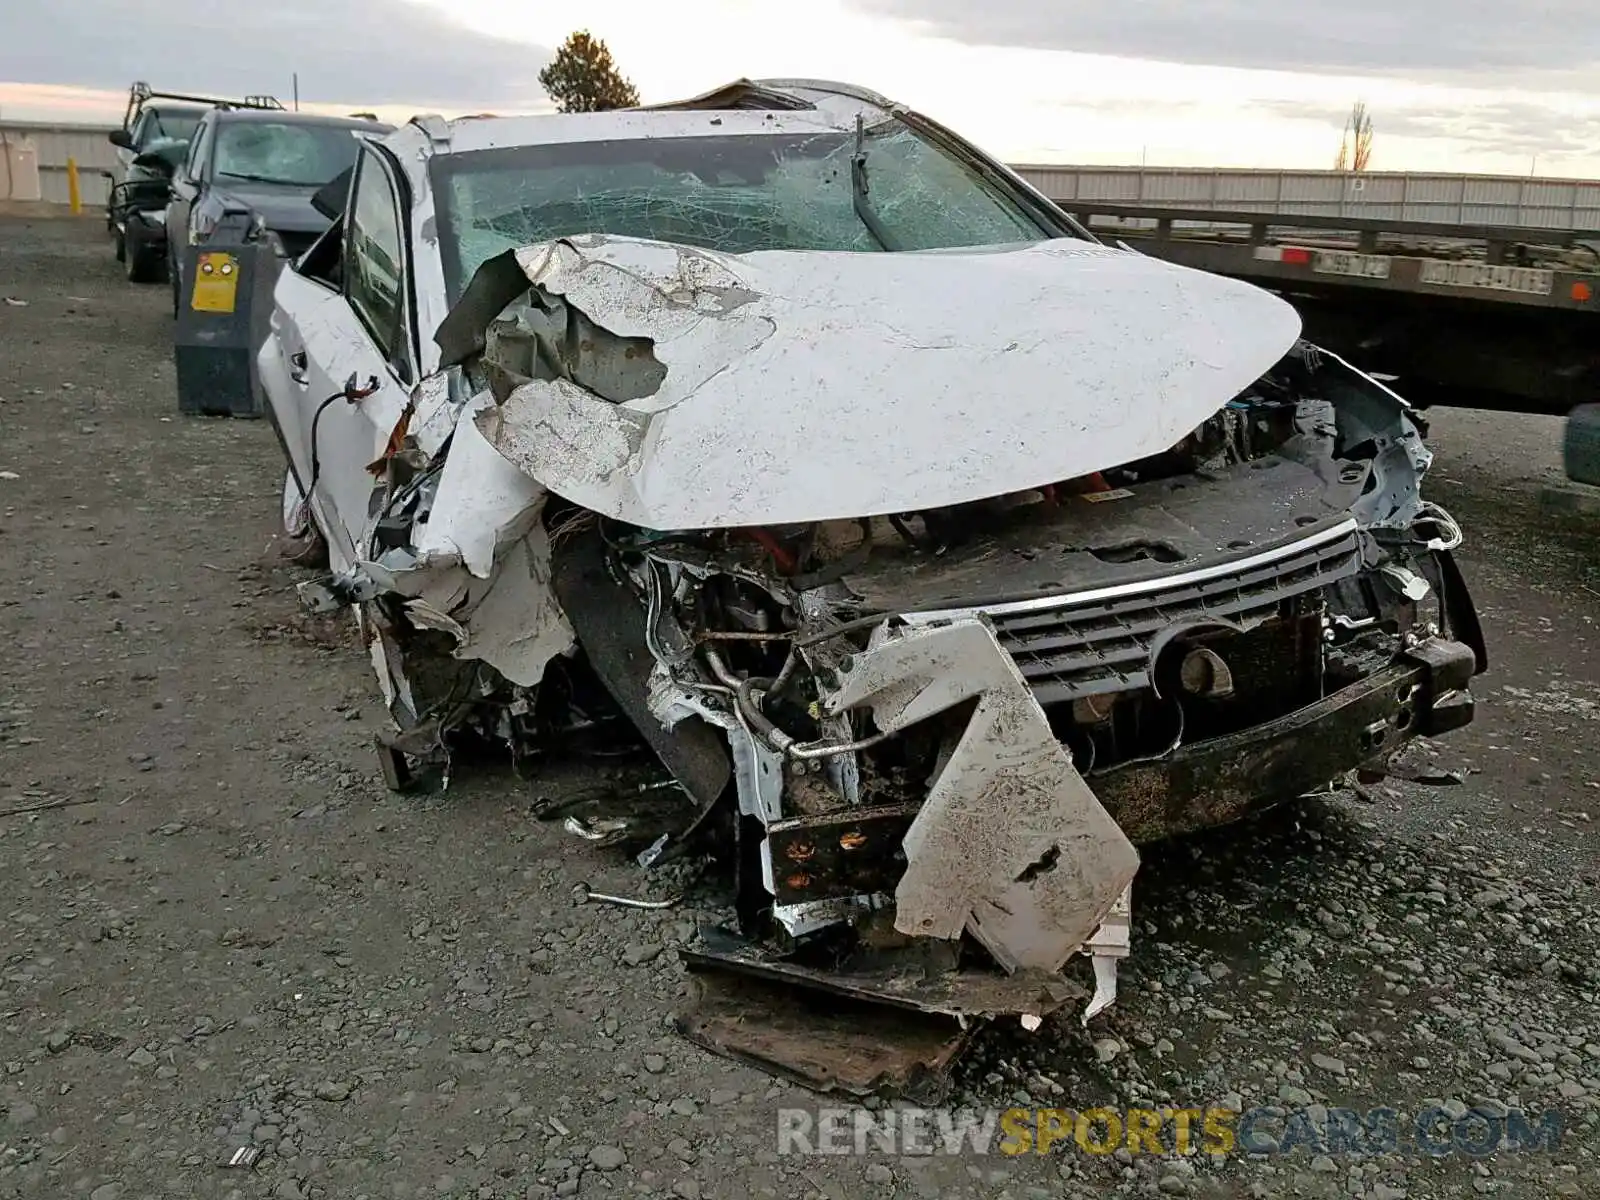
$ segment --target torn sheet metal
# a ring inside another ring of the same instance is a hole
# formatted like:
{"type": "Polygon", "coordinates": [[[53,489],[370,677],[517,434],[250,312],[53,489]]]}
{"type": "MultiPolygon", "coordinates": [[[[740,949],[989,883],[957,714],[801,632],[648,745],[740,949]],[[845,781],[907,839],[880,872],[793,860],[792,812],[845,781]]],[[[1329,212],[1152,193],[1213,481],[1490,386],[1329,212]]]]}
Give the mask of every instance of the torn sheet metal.
{"type": "Polygon", "coordinates": [[[1115,1002],[1117,991],[1117,971],[1120,960],[1129,956],[1131,949],[1131,884],[1119,898],[1102,924],[1082,947],[1082,952],[1091,958],[1095,981],[1095,992],[1081,1019],[1084,1025],[1115,1002]]]}
{"type": "Polygon", "coordinates": [[[1299,336],[1299,318],[1282,299],[1236,281],[1083,242],[1055,239],[1025,246],[897,254],[773,251],[731,256],[672,243],[587,235],[514,251],[537,296],[558,297],[619,339],[648,339],[667,374],[653,395],[617,404],[571,378],[533,380],[509,393],[500,429],[484,433],[507,458],[554,492],[613,519],[652,529],[722,528],[842,519],[949,506],[1050,483],[1164,451],[1282,358],[1299,336]]]}
{"type": "Polygon", "coordinates": [[[498,416],[487,393],[472,400],[458,421],[426,521],[417,523],[412,543],[419,560],[457,560],[473,575],[486,580],[493,571],[497,553],[527,535],[536,525],[546,491],[497,452],[470,416],[483,408],[492,411],[485,423],[493,430],[498,416]]]}
{"type": "Polygon", "coordinates": [[[787,984],[707,971],[692,976],[692,1002],[675,1018],[675,1026],[686,1039],[708,1050],[792,1079],[814,1091],[864,1097],[887,1091],[928,1103],[938,1103],[948,1092],[948,1070],[971,1038],[973,1029],[949,1017],[870,1005],[845,1005],[826,993],[807,993],[787,984]]]}
{"type": "Polygon", "coordinates": [[[416,721],[418,716],[417,705],[402,667],[402,656],[392,637],[374,623],[366,620],[357,608],[359,629],[368,649],[369,658],[384,697],[386,707],[398,726],[404,728],[416,721]]]}
{"type": "Polygon", "coordinates": [[[1024,971],[1008,977],[991,971],[929,972],[911,963],[867,965],[844,962],[820,970],[774,956],[708,928],[703,949],[682,952],[694,984],[689,1003],[674,1021],[680,1033],[700,1046],[786,1076],[814,1090],[864,1096],[887,1090],[924,1103],[937,1103],[948,1091],[950,1069],[983,1019],[1004,1013],[1020,1013],[1035,1022],[1084,996],[1083,990],[1061,976],[1024,971]]]}
{"type": "Polygon", "coordinates": [[[1080,776],[1012,658],[1002,649],[988,621],[975,617],[898,633],[857,657],[824,708],[833,713],[870,705],[879,731],[892,734],[972,699],[976,702],[972,715],[902,842],[908,864],[896,890],[896,928],[903,934],[952,940],[969,931],[1005,969],[1059,970],[1104,920],[1138,871],[1138,853],[1080,776]]]}
{"type": "MultiPolygon", "coordinates": [[[[315,581],[302,587],[307,605],[336,603],[339,595],[362,601],[386,592],[400,598],[411,626],[445,632],[455,639],[454,658],[486,662],[512,683],[529,688],[539,683],[550,660],[571,650],[576,643],[574,632],[551,587],[551,555],[549,535],[538,521],[537,503],[529,515],[531,526],[522,537],[497,550],[490,578],[478,579],[450,553],[431,563],[421,563],[411,551],[393,550],[379,559],[362,561],[336,580],[332,589],[315,581]],[[331,589],[335,599],[323,599],[331,589]]],[[[374,658],[380,680],[403,678],[394,662],[386,671],[374,658]]]]}
{"type": "Polygon", "coordinates": [[[575,646],[575,634],[551,587],[550,539],[542,526],[535,524],[528,534],[502,553],[492,582],[469,615],[463,618],[464,630],[454,657],[483,660],[516,685],[531,687],[539,683],[549,662],[575,646]]]}
{"type": "MultiPolygon", "coordinates": [[[[550,537],[541,520],[547,492],[492,448],[470,416],[486,408],[491,429],[498,415],[487,392],[465,403],[422,520],[411,526],[411,546],[359,561],[338,581],[345,595],[364,600],[386,592],[402,598],[411,625],[444,632],[456,639],[455,658],[484,661],[517,686],[537,686],[550,659],[572,651],[576,637],[552,589],[550,537]]],[[[399,676],[379,669],[380,681],[399,676]]]]}
{"type": "Polygon", "coordinates": [[[1343,448],[1368,445],[1371,479],[1363,482],[1362,495],[1352,503],[1350,510],[1366,529],[1409,528],[1424,511],[1419,484],[1433,461],[1418,424],[1411,418],[1412,406],[1386,385],[1327,350],[1317,348],[1310,352],[1316,363],[1323,392],[1337,414],[1343,448]]]}
{"type": "Polygon", "coordinates": [[[821,990],[848,1001],[884,1005],[894,1009],[942,1015],[966,1023],[1005,1014],[1025,1013],[1043,1017],[1086,995],[1086,990],[1056,972],[1024,969],[1008,975],[992,970],[932,970],[924,960],[863,952],[843,960],[829,959],[826,970],[732,937],[717,929],[702,929],[702,948],[681,953],[690,970],[720,969],[798,988],[821,990]]]}

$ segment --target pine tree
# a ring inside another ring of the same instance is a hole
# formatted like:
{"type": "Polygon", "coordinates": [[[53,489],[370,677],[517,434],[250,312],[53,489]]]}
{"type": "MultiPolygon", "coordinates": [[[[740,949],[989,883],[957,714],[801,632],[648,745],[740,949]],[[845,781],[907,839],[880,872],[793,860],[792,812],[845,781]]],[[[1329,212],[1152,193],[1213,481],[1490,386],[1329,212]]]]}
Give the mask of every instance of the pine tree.
{"type": "Polygon", "coordinates": [[[605,43],[585,30],[571,34],[559,49],[552,61],[538,74],[539,81],[562,113],[590,113],[638,106],[640,97],[634,85],[620,74],[605,43]]]}

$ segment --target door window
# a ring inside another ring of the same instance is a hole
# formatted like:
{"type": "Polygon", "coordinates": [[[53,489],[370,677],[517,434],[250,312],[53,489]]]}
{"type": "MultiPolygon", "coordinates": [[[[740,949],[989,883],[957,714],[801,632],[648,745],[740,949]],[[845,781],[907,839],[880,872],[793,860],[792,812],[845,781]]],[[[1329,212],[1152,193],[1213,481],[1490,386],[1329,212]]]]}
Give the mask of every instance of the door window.
{"type": "Polygon", "coordinates": [[[199,181],[205,157],[208,152],[214,123],[209,121],[202,121],[190,144],[190,151],[181,173],[184,180],[199,181]]]}
{"type": "Polygon", "coordinates": [[[345,217],[348,239],[344,265],[345,293],[351,306],[385,358],[407,384],[411,381],[410,360],[405,318],[406,311],[403,270],[402,232],[396,192],[388,174],[375,152],[365,148],[360,157],[353,196],[345,217]]]}
{"type": "Polygon", "coordinates": [[[149,139],[153,122],[153,112],[145,109],[139,116],[130,132],[133,150],[136,154],[142,151],[149,139]]]}

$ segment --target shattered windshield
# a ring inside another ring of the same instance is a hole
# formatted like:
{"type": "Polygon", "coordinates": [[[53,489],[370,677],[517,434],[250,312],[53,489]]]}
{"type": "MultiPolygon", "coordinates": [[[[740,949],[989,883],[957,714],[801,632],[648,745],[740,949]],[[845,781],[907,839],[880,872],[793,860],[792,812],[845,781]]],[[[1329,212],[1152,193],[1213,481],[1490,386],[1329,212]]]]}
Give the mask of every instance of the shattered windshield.
{"type": "Polygon", "coordinates": [[[325,184],[353,165],[359,148],[355,129],[341,126],[298,124],[250,120],[220,124],[217,133],[213,171],[221,177],[261,183],[317,188],[325,184]]]}
{"type": "Polygon", "coordinates": [[[779,249],[859,251],[936,249],[1030,242],[1049,236],[1025,211],[908,128],[897,123],[866,131],[860,147],[865,159],[865,194],[857,200],[856,137],[839,132],[632,140],[537,146],[439,156],[431,163],[439,205],[447,282],[454,296],[484,260],[511,248],[564,236],[594,233],[672,241],[732,253],[779,249]]]}

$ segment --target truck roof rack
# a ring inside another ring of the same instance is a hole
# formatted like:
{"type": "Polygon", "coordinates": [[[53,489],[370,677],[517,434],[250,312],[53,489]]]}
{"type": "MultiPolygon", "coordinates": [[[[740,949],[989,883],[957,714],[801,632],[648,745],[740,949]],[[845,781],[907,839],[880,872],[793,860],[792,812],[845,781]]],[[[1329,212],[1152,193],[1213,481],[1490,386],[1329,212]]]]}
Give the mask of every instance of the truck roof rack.
{"type": "Polygon", "coordinates": [[[249,95],[241,99],[216,97],[155,90],[146,82],[140,81],[131,85],[122,128],[129,129],[147,102],[157,99],[162,99],[213,107],[234,109],[245,108],[284,111],[284,106],[276,97],[267,94],[249,95]]]}

